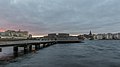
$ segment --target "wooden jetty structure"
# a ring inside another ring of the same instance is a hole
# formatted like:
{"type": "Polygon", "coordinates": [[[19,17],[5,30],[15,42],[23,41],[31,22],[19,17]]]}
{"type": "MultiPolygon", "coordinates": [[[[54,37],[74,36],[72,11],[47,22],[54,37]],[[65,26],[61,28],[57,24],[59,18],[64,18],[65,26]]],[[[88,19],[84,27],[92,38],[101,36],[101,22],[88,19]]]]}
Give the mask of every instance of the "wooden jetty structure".
{"type": "MultiPolygon", "coordinates": [[[[23,47],[24,49],[24,54],[27,54],[28,52],[32,52],[32,48],[34,48],[31,46],[36,46],[34,47],[36,51],[37,50],[38,50],[42,48],[43,48],[56,44],[56,41],[47,41],[33,40],[26,40],[22,41],[6,41],[0,42],[0,47],[8,47],[12,46],[13,48],[13,53],[16,58],[18,55],[18,47],[23,47]]],[[[2,51],[2,50],[1,49],[1,51],[2,51]]]]}
{"type": "MultiPolygon", "coordinates": [[[[13,53],[14,57],[17,57],[18,55],[18,49],[19,51],[18,47],[23,47],[24,49],[24,54],[27,54],[28,52],[32,52],[33,47],[34,45],[34,51],[47,47],[58,43],[78,43],[82,42],[78,40],[79,41],[70,41],[66,40],[60,41],[53,40],[52,42],[52,40],[48,41],[47,39],[47,41],[35,40],[22,40],[18,41],[19,40],[15,41],[0,41],[0,46],[1,48],[4,47],[8,47],[12,46],[13,48],[13,53]]],[[[2,51],[3,50],[1,50],[1,51],[2,51]]]]}

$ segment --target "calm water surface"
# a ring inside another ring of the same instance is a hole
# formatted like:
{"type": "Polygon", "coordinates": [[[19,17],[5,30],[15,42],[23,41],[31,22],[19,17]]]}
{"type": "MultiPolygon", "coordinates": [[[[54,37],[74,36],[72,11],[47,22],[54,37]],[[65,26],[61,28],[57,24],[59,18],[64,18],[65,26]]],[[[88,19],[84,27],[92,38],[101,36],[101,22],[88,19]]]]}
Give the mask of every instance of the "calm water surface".
{"type": "Polygon", "coordinates": [[[17,57],[19,58],[15,59],[15,62],[7,64],[7,65],[0,66],[1,67],[120,67],[120,41],[118,40],[97,40],[93,41],[85,41],[85,43],[66,44],[57,44],[44,49],[40,50],[35,53],[31,53],[23,56],[21,57],[17,57]]]}

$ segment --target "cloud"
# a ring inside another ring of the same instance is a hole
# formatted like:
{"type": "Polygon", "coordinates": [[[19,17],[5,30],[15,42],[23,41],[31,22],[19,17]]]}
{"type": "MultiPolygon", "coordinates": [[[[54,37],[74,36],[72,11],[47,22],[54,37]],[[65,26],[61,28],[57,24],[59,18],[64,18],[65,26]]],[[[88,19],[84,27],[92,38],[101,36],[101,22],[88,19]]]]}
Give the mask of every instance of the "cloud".
{"type": "Polygon", "coordinates": [[[28,30],[34,34],[44,34],[52,32],[69,32],[73,33],[86,32],[90,30],[94,30],[95,32],[106,31],[108,30],[108,28],[112,30],[110,31],[114,31],[119,32],[119,27],[115,25],[120,25],[119,23],[120,21],[120,15],[119,13],[120,9],[119,0],[0,0],[0,19],[3,19],[1,20],[0,21],[0,26],[4,27],[2,28],[15,29],[23,29],[28,30]],[[8,23],[4,23],[3,21],[4,20],[8,23]],[[11,26],[10,28],[8,27],[11,26]]]}

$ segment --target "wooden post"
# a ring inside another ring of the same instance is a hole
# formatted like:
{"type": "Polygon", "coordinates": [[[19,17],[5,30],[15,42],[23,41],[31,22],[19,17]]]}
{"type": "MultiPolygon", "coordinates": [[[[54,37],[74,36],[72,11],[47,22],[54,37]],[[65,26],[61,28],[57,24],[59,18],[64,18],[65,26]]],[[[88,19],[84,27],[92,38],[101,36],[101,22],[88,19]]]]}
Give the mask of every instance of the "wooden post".
{"type": "Polygon", "coordinates": [[[29,52],[32,52],[32,45],[29,45],[29,52]]]}
{"type": "Polygon", "coordinates": [[[13,47],[14,57],[18,57],[18,46],[15,46],[13,47]]]}
{"type": "Polygon", "coordinates": [[[38,49],[40,49],[40,44],[38,44],[38,49]]]}
{"type": "Polygon", "coordinates": [[[27,54],[28,52],[28,46],[26,44],[24,47],[24,54],[27,54]]]}
{"type": "Polygon", "coordinates": [[[38,50],[38,45],[35,45],[35,50],[38,50]]]}
{"type": "Polygon", "coordinates": [[[48,47],[52,44],[49,43],[48,42],[46,46],[48,47]]]}
{"type": "Polygon", "coordinates": [[[53,45],[53,42],[51,42],[50,45],[53,45]]]}
{"type": "Polygon", "coordinates": [[[46,44],[43,44],[43,48],[47,47],[46,46],[46,44]]]}

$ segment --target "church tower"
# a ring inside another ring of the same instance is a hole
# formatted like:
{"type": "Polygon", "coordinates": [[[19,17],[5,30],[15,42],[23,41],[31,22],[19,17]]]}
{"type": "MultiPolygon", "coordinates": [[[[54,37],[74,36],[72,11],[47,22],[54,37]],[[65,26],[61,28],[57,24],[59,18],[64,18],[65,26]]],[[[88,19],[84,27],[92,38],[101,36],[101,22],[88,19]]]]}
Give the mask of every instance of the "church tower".
{"type": "Polygon", "coordinates": [[[93,35],[90,29],[89,38],[91,40],[95,39],[93,37],[93,35]]]}
{"type": "Polygon", "coordinates": [[[92,36],[92,33],[90,29],[89,37],[90,36],[92,36]]]}

